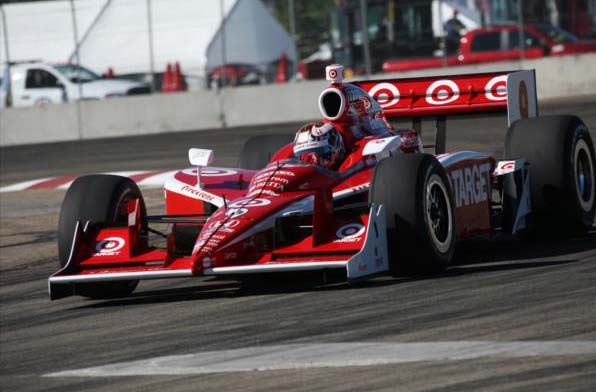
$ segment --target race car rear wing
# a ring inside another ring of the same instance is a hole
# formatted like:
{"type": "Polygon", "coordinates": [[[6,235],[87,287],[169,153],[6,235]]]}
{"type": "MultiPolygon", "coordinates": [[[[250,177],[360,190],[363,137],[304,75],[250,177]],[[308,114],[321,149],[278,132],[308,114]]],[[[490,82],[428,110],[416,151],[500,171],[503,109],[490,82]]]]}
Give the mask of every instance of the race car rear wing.
{"type": "Polygon", "coordinates": [[[387,118],[402,116],[413,118],[413,129],[420,131],[421,117],[437,116],[436,153],[442,153],[445,149],[446,129],[445,115],[506,111],[509,125],[522,118],[534,117],[538,116],[535,75],[535,70],[518,71],[486,73],[395,79],[375,80],[352,82],[366,91],[380,104],[387,118]]]}
{"type": "Polygon", "coordinates": [[[498,111],[507,111],[509,125],[520,118],[534,117],[538,114],[536,93],[535,70],[522,71],[470,74],[445,76],[363,81],[352,83],[367,91],[379,103],[387,117],[402,116],[428,116],[498,111]]]}

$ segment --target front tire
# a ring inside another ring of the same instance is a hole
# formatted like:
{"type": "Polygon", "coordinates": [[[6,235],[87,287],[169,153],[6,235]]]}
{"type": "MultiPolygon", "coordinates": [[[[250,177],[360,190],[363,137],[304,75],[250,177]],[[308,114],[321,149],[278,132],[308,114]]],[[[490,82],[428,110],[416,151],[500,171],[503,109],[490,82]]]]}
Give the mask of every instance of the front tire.
{"type": "Polygon", "coordinates": [[[450,185],[444,169],[434,156],[427,154],[404,155],[400,154],[379,162],[375,170],[370,189],[369,200],[377,205],[381,204],[385,206],[387,220],[390,273],[395,276],[435,273],[444,271],[450,263],[455,249],[455,211],[453,207],[450,185]]]}
{"type": "MultiPolygon", "coordinates": [[[[127,226],[127,214],[126,210],[129,200],[140,199],[142,216],[146,215],[144,200],[136,184],[130,178],[111,175],[88,175],[77,178],[69,188],[62,203],[58,228],[58,249],[60,266],[63,267],[67,264],[70,254],[76,222],[80,220],[82,224],[89,221],[90,226],[106,227],[111,226],[127,226]]],[[[76,284],[75,289],[76,294],[95,299],[118,297],[130,295],[138,285],[138,280],[76,284]]]]}
{"type": "Polygon", "coordinates": [[[524,158],[529,162],[533,216],[533,222],[530,233],[548,236],[566,237],[585,233],[592,225],[596,214],[595,191],[595,162],[594,148],[589,131],[580,118],[570,115],[557,115],[519,120],[512,125],[507,134],[505,149],[505,155],[510,159],[524,158]]]}

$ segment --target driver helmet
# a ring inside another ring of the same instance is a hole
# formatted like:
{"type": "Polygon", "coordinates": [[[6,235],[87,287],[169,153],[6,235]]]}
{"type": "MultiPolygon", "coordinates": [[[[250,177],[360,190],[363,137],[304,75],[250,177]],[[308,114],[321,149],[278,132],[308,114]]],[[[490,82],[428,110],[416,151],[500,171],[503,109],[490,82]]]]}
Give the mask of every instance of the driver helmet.
{"type": "Polygon", "coordinates": [[[297,133],[294,141],[293,152],[295,157],[306,163],[318,165],[327,169],[334,169],[339,165],[345,154],[345,149],[342,136],[338,130],[330,123],[322,124],[309,123],[301,127],[297,133]]]}

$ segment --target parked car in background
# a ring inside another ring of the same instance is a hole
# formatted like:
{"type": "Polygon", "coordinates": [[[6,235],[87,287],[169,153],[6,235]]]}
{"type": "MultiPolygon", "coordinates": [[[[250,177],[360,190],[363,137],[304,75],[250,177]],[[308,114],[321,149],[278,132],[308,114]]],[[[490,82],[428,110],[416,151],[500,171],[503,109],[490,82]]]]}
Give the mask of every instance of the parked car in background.
{"type": "Polygon", "coordinates": [[[146,94],[150,92],[149,84],[129,80],[113,79],[104,79],[90,70],[81,66],[72,64],[52,64],[40,62],[24,62],[7,66],[3,74],[0,97],[1,98],[0,106],[25,107],[68,102],[80,99],[99,99],[120,97],[129,95],[146,94]]]}
{"type": "MultiPolygon", "coordinates": [[[[391,60],[386,61],[383,65],[383,72],[397,72],[439,67],[446,65],[451,66],[465,65],[503,61],[516,60],[521,57],[520,33],[518,25],[507,25],[471,30],[461,38],[458,54],[453,56],[415,59],[391,60]]],[[[524,25],[523,36],[524,41],[523,50],[524,59],[532,59],[553,56],[596,52],[596,40],[581,40],[565,30],[546,24],[524,25]]]]}
{"type": "Polygon", "coordinates": [[[268,81],[272,80],[274,76],[267,77],[266,73],[264,72],[256,66],[248,64],[227,64],[224,66],[217,66],[208,71],[206,82],[208,88],[216,88],[226,86],[232,86],[255,85],[264,84],[268,81]]]}

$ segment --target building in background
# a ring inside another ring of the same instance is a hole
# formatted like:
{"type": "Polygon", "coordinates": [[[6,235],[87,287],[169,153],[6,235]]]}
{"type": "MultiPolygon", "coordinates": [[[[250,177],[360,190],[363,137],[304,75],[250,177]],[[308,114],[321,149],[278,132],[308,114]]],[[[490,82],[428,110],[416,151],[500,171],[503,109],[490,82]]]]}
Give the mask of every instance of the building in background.
{"type": "Polygon", "coordinates": [[[594,0],[491,0],[489,9],[490,16],[492,24],[512,23],[518,21],[518,1],[522,1],[523,18],[525,23],[546,23],[559,27],[572,33],[576,36],[582,38],[596,37],[596,19],[595,21],[596,3],[594,0]]]}
{"type": "MultiPolygon", "coordinates": [[[[420,0],[366,0],[366,26],[370,49],[371,65],[373,72],[380,70],[383,62],[388,58],[401,57],[420,57],[431,56],[440,48],[442,39],[445,35],[445,24],[457,10],[458,18],[468,30],[479,27],[482,23],[481,15],[476,6],[476,1],[460,0],[456,1],[420,0]]],[[[330,15],[331,43],[334,60],[348,66],[358,73],[362,72],[364,59],[363,51],[364,43],[360,0],[342,0],[330,15]]]]}
{"type": "Polygon", "coordinates": [[[329,18],[329,40],[333,61],[344,64],[357,73],[364,73],[365,28],[368,36],[371,66],[373,72],[380,71],[382,62],[391,58],[411,58],[435,56],[443,56],[445,47],[446,23],[457,14],[457,18],[464,28],[463,32],[484,27],[515,24],[519,23],[518,9],[521,4],[524,24],[555,25],[581,38],[595,37],[595,15],[596,1],[592,0],[365,0],[337,0],[329,18]],[[365,4],[366,20],[363,27],[362,14],[362,5],[365,4]]]}

